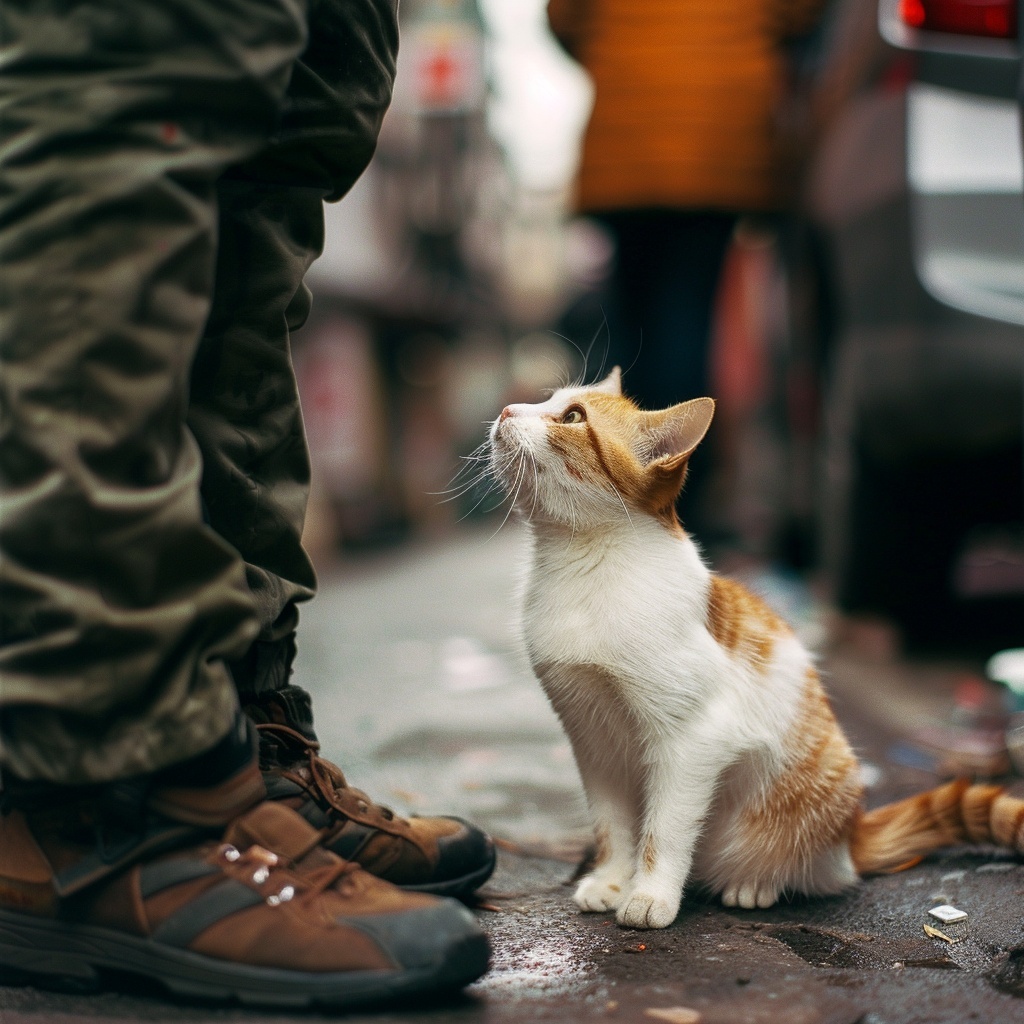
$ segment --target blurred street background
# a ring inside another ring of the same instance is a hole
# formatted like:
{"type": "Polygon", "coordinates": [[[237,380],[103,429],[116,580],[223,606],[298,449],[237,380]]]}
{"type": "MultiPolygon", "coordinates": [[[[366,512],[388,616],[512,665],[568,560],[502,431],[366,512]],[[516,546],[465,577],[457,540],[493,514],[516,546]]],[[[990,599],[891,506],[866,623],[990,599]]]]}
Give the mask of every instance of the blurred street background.
{"type": "MultiPolygon", "coordinates": [[[[776,119],[789,150],[786,201],[761,214],[736,216],[715,288],[703,386],[718,400],[716,419],[681,512],[717,568],[764,568],[899,649],[948,649],[981,657],[1021,643],[1024,614],[1024,217],[1018,105],[1012,97],[1020,62],[1003,60],[992,74],[973,72],[983,96],[936,83],[971,78],[884,41],[873,3],[832,0],[814,28],[788,47],[776,119]]],[[[644,326],[616,334],[615,241],[602,219],[580,214],[575,182],[595,88],[551,33],[542,0],[416,0],[402,5],[402,45],[395,95],[372,167],[343,201],[327,207],[327,247],[309,275],[315,313],[293,341],[315,474],[306,543],[323,565],[340,555],[447,536],[508,511],[471,482],[479,464],[464,461],[486,437],[486,426],[509,401],[532,401],[559,384],[608,372],[609,351],[623,363],[627,393],[645,355],[644,326]]],[[[678,348],[706,344],[681,332],[678,348]]],[[[671,401],[693,397],[681,382],[671,401]]]]}

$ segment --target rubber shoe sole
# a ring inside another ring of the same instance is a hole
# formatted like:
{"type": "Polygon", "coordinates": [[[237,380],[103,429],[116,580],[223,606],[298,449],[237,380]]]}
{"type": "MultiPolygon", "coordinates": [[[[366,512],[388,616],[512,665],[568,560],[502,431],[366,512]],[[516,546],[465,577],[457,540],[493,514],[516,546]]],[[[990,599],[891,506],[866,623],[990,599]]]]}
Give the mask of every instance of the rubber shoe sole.
{"type": "MultiPolygon", "coordinates": [[[[452,914],[448,932],[436,934],[436,954],[430,964],[387,971],[359,971],[330,973],[304,972],[252,966],[221,960],[105,928],[39,918],[0,909],[0,970],[6,983],[25,984],[81,992],[94,992],[118,987],[115,979],[128,975],[159,984],[172,996],[206,1002],[231,1002],[266,1007],[347,1009],[403,999],[409,996],[455,992],[485,974],[489,963],[489,943],[481,930],[468,928],[466,917],[452,914]]],[[[469,912],[455,903],[462,916],[469,912]]]]}

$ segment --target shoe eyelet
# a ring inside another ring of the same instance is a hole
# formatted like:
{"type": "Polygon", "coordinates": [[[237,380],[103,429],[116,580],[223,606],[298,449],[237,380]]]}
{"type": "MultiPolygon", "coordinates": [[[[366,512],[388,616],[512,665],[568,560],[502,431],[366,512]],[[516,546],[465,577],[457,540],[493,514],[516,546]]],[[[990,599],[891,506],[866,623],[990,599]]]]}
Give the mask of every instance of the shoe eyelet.
{"type": "Polygon", "coordinates": [[[294,887],[290,885],[286,885],[278,893],[267,896],[266,903],[271,906],[277,906],[292,899],[295,895],[295,891],[294,887]]]}

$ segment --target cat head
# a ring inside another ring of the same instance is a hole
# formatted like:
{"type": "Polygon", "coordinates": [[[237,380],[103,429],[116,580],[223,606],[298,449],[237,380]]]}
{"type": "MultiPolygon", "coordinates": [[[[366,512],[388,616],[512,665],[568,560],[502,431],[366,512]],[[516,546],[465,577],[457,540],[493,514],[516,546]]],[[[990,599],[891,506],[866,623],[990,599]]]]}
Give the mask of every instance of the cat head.
{"type": "Polygon", "coordinates": [[[509,405],[491,427],[491,467],[518,509],[530,522],[562,524],[576,528],[621,522],[638,513],[655,517],[672,528],[679,528],[673,505],[685,479],[688,460],[710,426],[715,404],[711,398],[698,398],[658,411],[644,411],[622,393],[620,369],[616,367],[606,379],[591,386],[561,388],[542,403],[509,405]]]}

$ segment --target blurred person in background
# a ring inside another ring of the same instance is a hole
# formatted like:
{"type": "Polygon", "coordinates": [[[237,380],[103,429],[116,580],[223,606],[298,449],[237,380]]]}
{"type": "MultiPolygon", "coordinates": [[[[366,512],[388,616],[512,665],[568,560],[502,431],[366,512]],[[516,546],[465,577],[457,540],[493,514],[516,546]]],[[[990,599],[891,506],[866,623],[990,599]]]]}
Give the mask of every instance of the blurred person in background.
{"type": "MultiPolygon", "coordinates": [[[[709,353],[715,300],[722,266],[740,214],[781,210],[793,186],[790,151],[777,130],[786,84],[785,44],[812,30],[825,0],[743,0],[739,5],[693,0],[550,0],[548,10],[552,31],[591,75],[595,88],[594,107],[585,137],[577,186],[577,208],[606,227],[617,249],[605,308],[608,336],[606,364],[623,366],[626,391],[645,408],[661,408],[711,391],[709,353]]],[[[709,447],[695,455],[681,503],[684,523],[700,537],[710,539],[716,524],[704,517],[712,451],[709,447]]]]}
{"type": "Polygon", "coordinates": [[[3,262],[0,577],[3,599],[0,626],[0,964],[47,980],[97,986],[105,969],[129,970],[185,994],[335,1005],[398,993],[460,987],[486,969],[487,939],[455,897],[473,891],[493,870],[493,847],[484,833],[453,818],[402,819],[356,790],[318,752],[309,694],[289,683],[299,602],[313,597],[316,577],[300,543],[310,470],[290,354],[290,337],[310,311],[304,275],[323,244],[323,202],[341,199],[368,163],[392,89],[398,35],[393,0],[273,0],[65,3],[7,0],[0,9],[0,101],[4,113],[0,181],[0,258],[3,262]]]}

